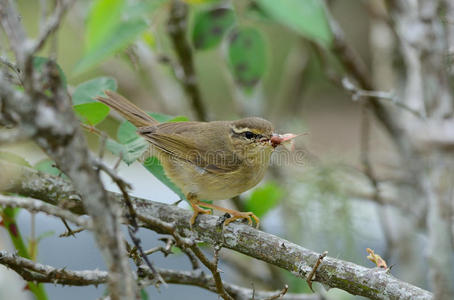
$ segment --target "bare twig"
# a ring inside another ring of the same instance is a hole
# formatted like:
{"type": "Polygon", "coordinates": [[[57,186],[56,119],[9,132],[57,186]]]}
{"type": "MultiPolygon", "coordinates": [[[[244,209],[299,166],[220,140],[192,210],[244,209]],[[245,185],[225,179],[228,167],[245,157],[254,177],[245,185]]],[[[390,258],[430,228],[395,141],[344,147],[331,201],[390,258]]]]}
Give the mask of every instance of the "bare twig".
{"type": "Polygon", "coordinates": [[[172,247],[174,244],[174,240],[173,240],[170,238],[167,238],[163,239],[159,239],[166,242],[166,244],[163,248],[163,246],[158,246],[145,251],[144,250],[144,255],[150,255],[156,252],[161,252],[163,253],[165,257],[172,253],[172,247]]]}
{"type": "Polygon", "coordinates": [[[81,232],[85,230],[84,228],[80,228],[73,230],[71,228],[71,231],[67,230],[66,232],[59,235],[59,237],[64,237],[75,236],[75,234],[81,232]]]}
{"type": "Polygon", "coordinates": [[[65,227],[67,231],[66,230],[66,234],[73,236],[75,239],[75,235],[74,233],[67,222],[66,221],[65,219],[61,218],[60,218],[65,227]]]}
{"type": "Polygon", "coordinates": [[[424,120],[424,116],[418,111],[408,106],[400,101],[395,94],[389,92],[379,91],[374,91],[364,90],[360,89],[355,85],[345,76],[342,80],[342,85],[344,89],[352,93],[352,98],[355,102],[361,98],[365,98],[372,99],[372,98],[385,100],[389,101],[396,106],[411,113],[415,116],[424,120]]]}
{"type": "Polygon", "coordinates": [[[40,33],[38,37],[34,42],[30,48],[30,54],[33,54],[40,50],[51,34],[56,31],[60,24],[66,11],[69,9],[76,0],[61,0],[56,2],[56,8],[53,14],[49,17],[47,21],[41,29],[40,33]]]}
{"type": "MultiPolygon", "coordinates": [[[[0,264],[7,266],[19,274],[23,279],[28,281],[76,286],[98,285],[107,283],[108,277],[108,272],[97,270],[73,271],[64,268],[58,269],[48,265],[40,264],[28,259],[8,253],[7,251],[0,251],[0,264]]],[[[214,283],[213,279],[209,276],[197,271],[190,272],[165,269],[158,269],[159,274],[169,283],[174,284],[180,284],[197,286],[215,292],[214,283]]],[[[228,290],[237,297],[235,299],[245,299],[252,294],[252,290],[228,283],[224,283],[228,290]]],[[[321,300],[321,297],[317,295],[293,294],[288,294],[282,299],[297,300],[321,300]]],[[[263,299],[277,299],[275,298],[269,298],[271,294],[276,294],[273,292],[257,291],[257,296],[263,299]]],[[[152,276],[154,273],[143,267],[140,271],[152,276]]],[[[282,294],[281,290],[278,294],[282,294]]]]}
{"type": "MultiPolygon", "coordinates": [[[[153,217],[147,217],[140,215],[137,216],[141,221],[151,225],[155,228],[159,229],[159,232],[164,233],[171,234],[175,239],[177,245],[181,248],[190,248],[194,254],[200,261],[204,265],[210,270],[213,275],[214,280],[216,285],[216,290],[219,295],[225,299],[233,299],[225,290],[223,286],[222,280],[217,266],[218,264],[218,258],[219,252],[221,248],[219,246],[215,246],[215,253],[213,262],[210,261],[192,239],[183,238],[177,233],[175,225],[171,223],[167,223],[153,217]]],[[[196,266],[193,262],[193,267],[199,266],[197,264],[196,266]]],[[[190,258],[190,259],[192,263],[192,259],[190,258]]]]}
{"type": "Polygon", "coordinates": [[[94,285],[102,284],[107,282],[108,273],[103,271],[69,271],[64,268],[58,269],[47,265],[43,265],[22,257],[11,254],[6,251],[0,251],[0,263],[14,270],[26,280],[36,282],[45,282],[57,284],[66,284],[75,286],[94,285]]]}
{"type": "Polygon", "coordinates": [[[306,281],[308,285],[312,292],[314,292],[313,288],[312,287],[312,281],[316,273],[316,272],[320,265],[323,259],[327,256],[328,252],[329,251],[325,251],[321,254],[320,254],[314,266],[311,271],[307,276],[306,281]]]}
{"type": "Polygon", "coordinates": [[[218,264],[219,252],[221,248],[220,246],[216,245],[214,251],[214,261],[212,262],[207,258],[196,244],[192,244],[191,248],[194,253],[205,266],[209,269],[213,276],[215,283],[217,292],[223,299],[232,300],[234,299],[226,291],[223,284],[218,268],[218,264]]]}
{"type": "Polygon", "coordinates": [[[128,189],[131,189],[131,185],[125,181],[115,173],[115,171],[106,166],[102,161],[98,160],[94,160],[96,165],[98,169],[104,171],[114,182],[120,190],[123,196],[124,202],[128,210],[128,214],[126,216],[129,222],[128,232],[131,239],[140,255],[147,265],[155,274],[155,278],[165,285],[165,282],[156,270],[151,261],[149,260],[142,247],[140,238],[138,238],[136,234],[139,229],[136,218],[137,218],[135,211],[128,192],[128,189]]]}
{"type": "MultiPolygon", "coordinates": [[[[347,43],[344,33],[335,19],[329,15],[328,18],[331,31],[333,32],[334,38],[332,49],[346,70],[359,84],[362,90],[363,89],[371,91],[375,90],[368,70],[360,55],[358,55],[354,49],[347,43]]],[[[371,98],[371,107],[375,115],[380,122],[393,139],[393,140],[402,152],[403,150],[405,142],[401,140],[402,136],[400,128],[397,122],[390,116],[388,112],[382,104],[377,98],[371,98]]]]}
{"type": "Polygon", "coordinates": [[[43,212],[47,214],[59,217],[67,220],[79,226],[87,229],[92,227],[90,218],[78,216],[68,211],[36,199],[17,196],[8,196],[0,194],[0,204],[5,206],[18,207],[24,208],[31,212],[43,212]]]}
{"type": "Polygon", "coordinates": [[[276,295],[270,296],[266,298],[262,299],[265,300],[273,300],[278,299],[284,297],[284,296],[287,292],[289,287],[288,287],[287,283],[280,292],[279,290],[279,292],[276,295]]]}

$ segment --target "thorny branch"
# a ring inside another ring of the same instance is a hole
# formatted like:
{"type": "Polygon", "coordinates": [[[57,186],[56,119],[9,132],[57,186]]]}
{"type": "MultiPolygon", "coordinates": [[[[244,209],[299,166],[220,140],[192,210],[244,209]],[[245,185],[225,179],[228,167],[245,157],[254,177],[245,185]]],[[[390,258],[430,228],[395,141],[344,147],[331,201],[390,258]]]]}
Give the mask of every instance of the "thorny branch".
{"type": "Polygon", "coordinates": [[[212,272],[213,278],[215,282],[216,288],[217,293],[224,299],[229,300],[233,299],[226,291],[223,284],[218,268],[219,252],[221,247],[217,245],[214,246],[215,250],[214,251],[214,261],[212,262],[207,258],[196,244],[192,244],[191,248],[193,252],[206,267],[212,272]]]}
{"type": "MultiPolygon", "coordinates": [[[[289,271],[305,280],[315,264],[320,254],[292,243],[284,239],[236,222],[225,227],[223,232],[218,230],[218,217],[212,216],[200,216],[192,231],[189,227],[190,211],[172,205],[168,205],[134,197],[130,197],[140,222],[139,226],[151,229],[159,233],[172,235],[178,247],[191,246],[196,240],[219,245],[274,265],[289,271]]],[[[422,299],[432,299],[432,294],[408,283],[403,282],[384,272],[374,269],[370,269],[348,262],[330,257],[326,257],[316,272],[315,281],[322,283],[326,286],[339,288],[353,294],[360,295],[374,299],[388,298],[414,299],[418,297],[422,299]]],[[[28,168],[8,163],[8,169],[14,170],[18,177],[12,179],[5,183],[0,182],[1,190],[8,192],[15,192],[25,196],[31,196],[56,205],[64,201],[69,209],[80,214],[85,213],[80,204],[80,197],[69,182],[53,176],[40,173],[28,168]],[[50,186],[53,190],[52,196],[45,192],[50,186]]],[[[122,195],[111,193],[111,197],[118,202],[122,202],[122,195]]],[[[128,209],[124,208],[124,213],[128,213],[128,209]]]]}
{"type": "Polygon", "coordinates": [[[128,191],[131,187],[129,183],[126,182],[115,173],[115,171],[106,166],[102,161],[98,160],[94,160],[96,166],[98,170],[104,171],[114,182],[120,190],[124,200],[124,202],[128,210],[127,216],[129,225],[128,228],[128,232],[131,239],[140,255],[143,260],[147,265],[154,273],[154,277],[160,282],[165,284],[165,282],[156,270],[152,263],[148,258],[143,249],[141,245],[141,240],[136,235],[139,229],[136,218],[136,213],[133,207],[128,191]]]}
{"type": "MultiPolygon", "coordinates": [[[[97,285],[107,283],[108,275],[107,271],[94,270],[74,271],[63,268],[55,268],[51,266],[40,264],[28,259],[4,251],[0,251],[0,263],[10,268],[19,274],[24,280],[42,283],[47,283],[77,286],[97,285]]],[[[167,283],[174,284],[194,285],[215,292],[214,283],[213,279],[199,270],[197,271],[181,271],[166,269],[156,269],[167,283]]],[[[252,290],[228,283],[224,282],[227,290],[235,296],[235,299],[249,299],[252,294],[252,290]]],[[[322,299],[319,295],[288,294],[281,299],[296,300],[320,300],[322,299]]],[[[254,291],[258,299],[277,299],[276,296],[284,296],[283,291],[274,292],[254,291]]],[[[152,272],[144,266],[139,271],[145,276],[154,276],[152,272]]]]}
{"type": "Polygon", "coordinates": [[[316,262],[311,271],[307,276],[306,280],[310,289],[314,292],[313,288],[312,287],[312,281],[316,272],[320,265],[323,259],[327,256],[328,252],[326,251],[325,251],[321,254],[320,254],[316,262]]]}
{"type": "Polygon", "coordinates": [[[33,55],[43,46],[50,35],[59,25],[65,12],[73,1],[68,0],[58,6],[42,30],[37,40],[30,40],[26,35],[13,2],[8,0],[0,0],[0,22],[5,32],[16,58],[16,64],[23,77],[23,91],[18,91],[7,81],[4,69],[0,69],[0,101],[2,105],[2,114],[26,131],[39,146],[56,162],[59,167],[72,181],[76,190],[79,191],[84,207],[93,220],[93,230],[99,247],[109,269],[109,291],[112,299],[133,299],[137,293],[136,287],[127,258],[119,221],[119,209],[117,204],[111,202],[103,187],[100,177],[92,167],[92,161],[83,135],[79,127],[79,122],[74,114],[69,94],[62,82],[55,62],[50,60],[44,65],[41,72],[37,72],[33,66],[33,55]],[[44,94],[45,89],[50,92],[44,94]]]}
{"type": "Polygon", "coordinates": [[[70,271],[63,268],[59,269],[46,265],[40,264],[28,259],[12,254],[10,254],[6,251],[0,251],[0,263],[12,269],[20,275],[27,281],[60,284],[64,284],[76,286],[93,285],[103,284],[107,282],[108,278],[108,273],[104,271],[70,271]]]}

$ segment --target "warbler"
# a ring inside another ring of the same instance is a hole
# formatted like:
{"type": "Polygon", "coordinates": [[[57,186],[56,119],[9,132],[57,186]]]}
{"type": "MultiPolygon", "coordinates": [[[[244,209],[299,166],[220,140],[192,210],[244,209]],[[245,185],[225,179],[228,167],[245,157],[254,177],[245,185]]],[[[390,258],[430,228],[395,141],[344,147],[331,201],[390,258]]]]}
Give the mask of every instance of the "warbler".
{"type": "Polygon", "coordinates": [[[224,226],[237,219],[246,219],[251,226],[253,218],[258,228],[260,220],[253,212],[243,212],[200,201],[202,200],[219,200],[234,197],[254,187],[262,180],[269,165],[272,152],[279,145],[292,139],[297,136],[292,134],[279,135],[274,132],[272,123],[264,119],[256,117],[251,117],[233,121],[223,121],[201,122],[190,121],[186,122],[168,122],[160,123],[144,111],[122,96],[112,91],[105,91],[106,97],[96,97],[97,100],[116,110],[137,128],[137,133],[150,143],[154,155],[158,157],[166,174],[174,184],[182,190],[194,211],[190,221],[191,227],[199,214],[208,214],[212,211],[201,207],[211,208],[230,214],[230,218],[225,219],[224,226]]]}

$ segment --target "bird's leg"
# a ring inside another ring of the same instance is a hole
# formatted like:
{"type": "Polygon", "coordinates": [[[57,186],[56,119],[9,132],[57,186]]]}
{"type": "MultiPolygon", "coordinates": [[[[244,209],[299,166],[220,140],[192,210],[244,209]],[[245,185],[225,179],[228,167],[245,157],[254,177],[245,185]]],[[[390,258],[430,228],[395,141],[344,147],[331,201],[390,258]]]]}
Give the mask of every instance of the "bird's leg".
{"type": "Polygon", "coordinates": [[[190,193],[187,195],[187,199],[188,199],[190,204],[194,211],[194,212],[190,220],[190,226],[192,227],[193,223],[194,224],[197,217],[199,213],[206,214],[211,214],[211,210],[201,208],[199,205],[204,203],[198,200],[196,195],[190,193]]]}
{"type": "Polygon", "coordinates": [[[235,210],[221,207],[216,205],[198,201],[198,205],[205,207],[211,208],[220,211],[228,213],[232,216],[231,217],[225,220],[224,225],[227,225],[232,222],[238,219],[247,219],[249,225],[252,225],[252,219],[254,220],[256,224],[256,228],[258,228],[260,223],[259,219],[254,213],[250,212],[242,212],[235,210]]]}

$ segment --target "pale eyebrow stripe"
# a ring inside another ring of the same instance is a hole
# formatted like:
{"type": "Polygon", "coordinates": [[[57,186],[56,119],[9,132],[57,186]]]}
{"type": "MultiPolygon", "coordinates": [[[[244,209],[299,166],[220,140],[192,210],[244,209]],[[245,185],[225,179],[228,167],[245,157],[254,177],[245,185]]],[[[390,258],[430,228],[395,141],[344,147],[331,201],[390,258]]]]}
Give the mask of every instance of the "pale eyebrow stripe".
{"type": "Polygon", "coordinates": [[[231,128],[234,132],[235,133],[239,134],[249,131],[255,134],[259,134],[255,132],[257,131],[256,130],[248,128],[249,127],[245,127],[240,129],[236,127],[233,125],[232,124],[231,128]]]}

